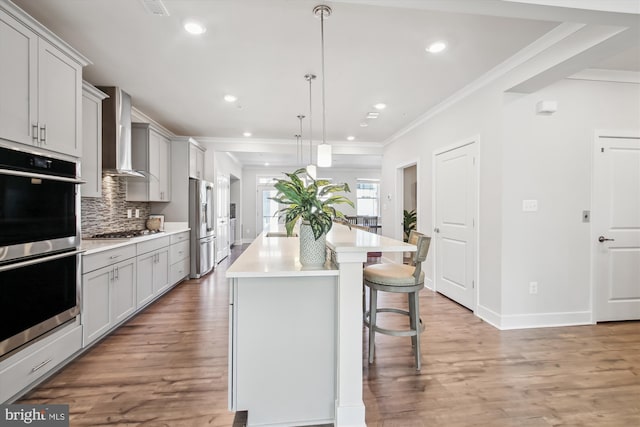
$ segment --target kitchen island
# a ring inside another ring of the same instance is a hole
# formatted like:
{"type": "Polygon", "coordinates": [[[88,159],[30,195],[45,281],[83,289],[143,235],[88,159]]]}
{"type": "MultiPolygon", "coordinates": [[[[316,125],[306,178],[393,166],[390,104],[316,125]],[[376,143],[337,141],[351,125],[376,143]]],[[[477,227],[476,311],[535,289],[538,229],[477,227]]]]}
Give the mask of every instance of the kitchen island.
{"type": "Polygon", "coordinates": [[[365,409],[362,396],[362,269],[368,252],[396,252],[415,251],[415,246],[382,236],[336,224],[327,235],[328,260],[322,267],[303,267],[299,262],[299,238],[267,237],[267,233],[262,233],[229,268],[226,273],[230,286],[229,361],[229,409],[236,411],[248,411],[248,425],[308,425],[333,423],[337,426],[365,426],[365,409]]]}

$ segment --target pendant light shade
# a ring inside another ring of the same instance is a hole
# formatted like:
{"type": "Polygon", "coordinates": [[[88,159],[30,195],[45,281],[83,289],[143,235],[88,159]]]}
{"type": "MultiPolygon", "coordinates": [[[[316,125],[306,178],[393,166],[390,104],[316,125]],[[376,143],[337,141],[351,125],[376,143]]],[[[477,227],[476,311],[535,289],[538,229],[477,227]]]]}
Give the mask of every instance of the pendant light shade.
{"type": "Polygon", "coordinates": [[[332,163],[332,146],[328,144],[322,144],[318,145],[317,150],[317,159],[318,167],[331,167],[332,163]]]}
{"type": "Polygon", "coordinates": [[[309,176],[313,179],[315,180],[317,177],[317,169],[315,165],[314,164],[310,164],[306,167],[306,171],[309,176]]]}

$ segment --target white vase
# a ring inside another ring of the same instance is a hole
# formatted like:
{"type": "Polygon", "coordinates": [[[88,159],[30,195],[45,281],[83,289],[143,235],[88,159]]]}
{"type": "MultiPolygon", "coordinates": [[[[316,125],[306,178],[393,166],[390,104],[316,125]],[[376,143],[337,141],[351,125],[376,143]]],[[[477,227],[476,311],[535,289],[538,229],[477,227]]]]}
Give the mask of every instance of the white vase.
{"type": "Polygon", "coordinates": [[[317,240],[315,239],[312,228],[308,223],[303,222],[300,227],[300,263],[304,266],[324,265],[326,258],[326,234],[323,233],[317,240]]]}

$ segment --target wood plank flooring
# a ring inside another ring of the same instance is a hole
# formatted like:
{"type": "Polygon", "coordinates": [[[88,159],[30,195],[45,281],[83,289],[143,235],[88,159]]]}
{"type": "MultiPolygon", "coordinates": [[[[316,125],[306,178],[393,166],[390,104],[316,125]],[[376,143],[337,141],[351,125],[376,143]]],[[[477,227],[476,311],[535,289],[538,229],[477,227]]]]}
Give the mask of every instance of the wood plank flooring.
{"type": "MultiPolygon", "coordinates": [[[[466,309],[437,294],[424,290],[420,299],[422,315],[427,330],[422,334],[422,372],[415,372],[409,338],[377,335],[375,364],[364,367],[364,394],[367,424],[371,426],[601,426],[605,427],[640,426],[640,322],[622,322],[590,326],[500,331],[481,321],[466,309]]],[[[19,403],[65,403],[70,405],[71,426],[232,426],[235,415],[227,411],[227,371],[228,295],[224,272],[229,260],[220,264],[215,272],[203,279],[184,282],[23,398],[19,403]]],[[[403,304],[398,298],[380,298],[380,304],[403,304]]],[[[399,317],[388,320],[390,326],[404,320],[399,317]]],[[[363,337],[363,358],[367,345],[363,337]]],[[[240,253],[236,247],[231,258],[240,253]]]]}

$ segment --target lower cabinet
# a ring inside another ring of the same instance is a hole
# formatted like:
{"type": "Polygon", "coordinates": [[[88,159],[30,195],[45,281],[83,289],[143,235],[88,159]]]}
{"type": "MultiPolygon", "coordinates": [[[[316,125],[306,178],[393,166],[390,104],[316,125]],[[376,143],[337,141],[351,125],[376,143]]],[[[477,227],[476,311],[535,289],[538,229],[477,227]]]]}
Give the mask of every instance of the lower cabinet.
{"type": "Polygon", "coordinates": [[[83,256],[82,297],[81,319],[83,327],[83,346],[85,347],[100,338],[162,294],[189,274],[188,241],[189,231],[172,235],[158,237],[83,256]]]}
{"type": "Polygon", "coordinates": [[[83,274],[83,301],[82,305],[83,345],[85,346],[99,338],[112,328],[130,316],[136,309],[136,258],[131,258],[88,273],[83,274]]]}
{"type": "Polygon", "coordinates": [[[167,289],[169,285],[169,264],[168,260],[169,252],[169,246],[157,250],[137,256],[137,288],[138,292],[137,299],[137,307],[141,307],[152,301],[155,296],[167,289]]]}
{"type": "Polygon", "coordinates": [[[76,321],[63,327],[19,352],[8,357],[0,362],[0,403],[7,402],[23,393],[27,387],[38,383],[72,356],[81,349],[82,339],[82,326],[76,321]]]}
{"type": "Polygon", "coordinates": [[[190,239],[189,232],[183,232],[171,236],[171,241],[169,261],[170,262],[169,277],[170,286],[176,284],[189,275],[190,271],[190,239]]]}

